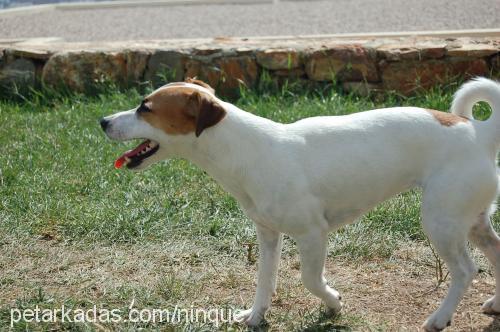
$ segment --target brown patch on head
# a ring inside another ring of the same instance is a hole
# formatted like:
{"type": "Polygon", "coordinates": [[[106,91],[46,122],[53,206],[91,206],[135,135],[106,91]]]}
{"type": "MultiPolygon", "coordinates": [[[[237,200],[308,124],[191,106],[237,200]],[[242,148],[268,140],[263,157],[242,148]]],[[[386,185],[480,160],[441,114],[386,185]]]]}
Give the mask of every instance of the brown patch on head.
{"type": "Polygon", "coordinates": [[[191,78],[187,77],[185,81],[187,83],[195,84],[203,87],[207,89],[213,94],[215,95],[215,91],[211,86],[204,82],[195,78],[191,78]]]}
{"type": "Polygon", "coordinates": [[[469,119],[453,114],[430,109],[426,109],[426,111],[430,113],[441,125],[448,127],[455,125],[459,123],[464,122],[465,123],[469,121],[469,119]]]}
{"type": "Polygon", "coordinates": [[[167,86],[157,90],[145,98],[138,110],[138,114],[146,121],[153,126],[173,135],[195,133],[197,137],[207,128],[213,126],[224,118],[226,111],[217,102],[214,98],[207,93],[201,92],[185,86],[167,86]]]}

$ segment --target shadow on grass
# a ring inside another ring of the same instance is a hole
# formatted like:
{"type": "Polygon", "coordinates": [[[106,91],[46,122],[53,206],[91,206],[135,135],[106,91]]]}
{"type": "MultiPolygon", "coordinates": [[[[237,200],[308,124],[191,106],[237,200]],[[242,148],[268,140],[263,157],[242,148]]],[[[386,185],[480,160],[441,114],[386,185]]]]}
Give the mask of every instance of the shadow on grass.
{"type": "MultiPolygon", "coordinates": [[[[354,330],[354,329],[347,325],[342,323],[346,318],[341,315],[332,315],[322,311],[318,314],[307,314],[303,318],[304,322],[299,325],[301,326],[291,330],[299,332],[350,332],[354,330]]],[[[248,328],[248,331],[263,332],[272,331],[276,329],[275,325],[274,327],[266,320],[257,327],[252,328],[248,328]]]]}
{"type": "Polygon", "coordinates": [[[320,311],[302,318],[305,320],[301,327],[296,329],[297,331],[308,332],[317,332],[315,331],[324,332],[349,332],[354,330],[351,326],[353,322],[355,326],[356,325],[352,320],[357,320],[356,318],[351,316],[340,313],[341,314],[331,314],[324,310],[324,307],[321,307],[320,311]]]}
{"type": "Polygon", "coordinates": [[[500,315],[495,315],[497,316],[490,316],[494,318],[492,322],[486,327],[482,330],[485,332],[493,332],[500,331],[500,315]]]}
{"type": "Polygon", "coordinates": [[[305,332],[317,332],[315,331],[322,332],[349,332],[354,330],[350,326],[340,323],[342,320],[342,315],[332,315],[325,312],[321,312],[315,321],[308,322],[307,326],[299,330],[305,332]]]}

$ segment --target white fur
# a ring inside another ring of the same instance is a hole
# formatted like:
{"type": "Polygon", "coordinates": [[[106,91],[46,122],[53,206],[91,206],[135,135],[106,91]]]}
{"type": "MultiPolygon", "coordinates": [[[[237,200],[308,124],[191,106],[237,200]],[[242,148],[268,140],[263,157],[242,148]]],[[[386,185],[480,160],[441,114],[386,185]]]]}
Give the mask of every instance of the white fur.
{"type": "MultiPolygon", "coordinates": [[[[132,128],[130,136],[151,138],[161,143],[161,158],[178,157],[187,158],[209,173],[238,200],[246,214],[255,222],[261,250],[256,297],[252,308],[242,312],[239,318],[250,325],[258,325],[270,305],[272,295],[276,288],[276,278],[281,247],[281,234],[286,233],[296,240],[301,256],[302,279],[306,288],[323,300],[330,309],[337,312],[341,307],[339,293],[328,286],[323,275],[328,233],[354,221],[379,203],[399,193],[419,186],[423,191],[422,216],[423,229],[436,249],[447,264],[452,276],[450,291],[440,306],[424,323],[426,331],[437,331],[445,328],[476,271],[467,253],[466,243],[468,238],[484,251],[495,267],[497,282],[497,294],[483,306],[486,312],[500,312],[500,240],[491,227],[488,211],[497,194],[498,180],[496,160],[500,142],[500,84],[486,79],[478,79],[464,85],[456,94],[452,109],[455,114],[466,116],[471,120],[448,126],[441,125],[427,110],[411,107],[381,109],[344,116],[318,117],[304,119],[292,124],[280,124],[243,111],[231,104],[216,99],[228,111],[226,116],[219,124],[205,130],[198,139],[194,134],[171,136],[144,124],[131,124],[130,118],[120,120],[121,114],[111,118],[111,131],[125,132],[132,128]],[[485,122],[472,120],[471,108],[479,99],[489,102],[493,109],[493,117],[485,122]],[[138,127],[145,131],[137,134],[138,127]]],[[[210,92],[197,85],[185,84],[204,93],[210,92]]]]}

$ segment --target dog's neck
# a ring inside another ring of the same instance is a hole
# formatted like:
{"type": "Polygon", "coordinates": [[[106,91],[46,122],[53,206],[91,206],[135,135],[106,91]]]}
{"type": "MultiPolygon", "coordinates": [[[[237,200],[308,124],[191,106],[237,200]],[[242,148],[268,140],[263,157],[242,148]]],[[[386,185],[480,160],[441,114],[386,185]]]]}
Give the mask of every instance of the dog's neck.
{"type": "Polygon", "coordinates": [[[279,132],[283,129],[283,125],[244,111],[229,103],[222,103],[227,112],[223,120],[213,127],[207,129],[193,142],[192,149],[187,149],[188,153],[185,157],[206,171],[242,204],[246,208],[251,208],[253,204],[252,195],[255,184],[255,174],[251,177],[253,181],[249,179],[249,174],[264,170],[272,154],[272,147],[276,145],[276,138],[279,132]]]}

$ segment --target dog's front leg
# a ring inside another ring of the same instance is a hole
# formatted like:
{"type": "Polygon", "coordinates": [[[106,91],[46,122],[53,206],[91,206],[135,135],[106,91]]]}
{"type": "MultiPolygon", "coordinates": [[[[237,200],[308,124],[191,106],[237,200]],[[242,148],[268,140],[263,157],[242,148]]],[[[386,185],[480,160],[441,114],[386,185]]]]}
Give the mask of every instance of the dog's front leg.
{"type": "Polygon", "coordinates": [[[271,303],[271,297],[276,290],[277,280],[277,274],[281,250],[282,241],[282,237],[281,233],[273,231],[262,226],[257,225],[257,236],[260,250],[258,266],[258,273],[257,288],[254,303],[251,309],[239,312],[235,317],[237,321],[244,322],[250,326],[257,326],[263,318],[271,303]]]}
{"type": "Polygon", "coordinates": [[[300,253],[301,265],[301,276],[304,286],[314,295],[321,298],[332,314],[338,313],[341,309],[342,305],[340,301],[341,297],[337,291],[329,287],[324,276],[324,267],[326,258],[327,244],[327,236],[326,232],[314,231],[296,238],[300,253]]]}

